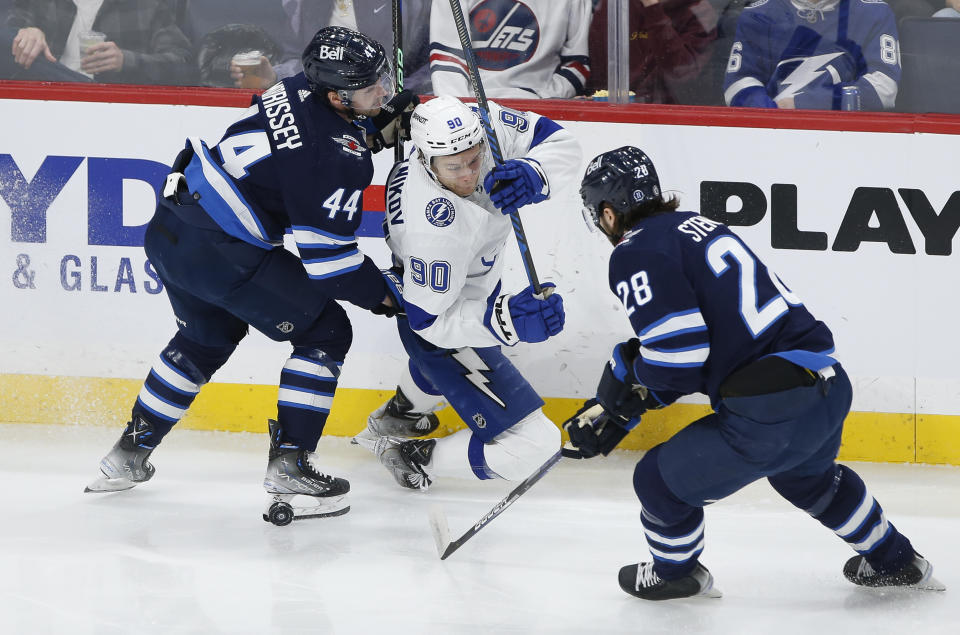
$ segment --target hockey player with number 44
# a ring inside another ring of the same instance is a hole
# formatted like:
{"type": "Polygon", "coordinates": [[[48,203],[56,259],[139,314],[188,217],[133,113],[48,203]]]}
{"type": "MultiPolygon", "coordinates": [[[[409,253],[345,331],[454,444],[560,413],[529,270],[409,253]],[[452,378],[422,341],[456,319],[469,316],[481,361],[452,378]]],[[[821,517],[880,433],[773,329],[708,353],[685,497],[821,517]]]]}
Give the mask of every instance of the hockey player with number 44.
{"type": "Polygon", "coordinates": [[[544,284],[545,298],[535,295],[531,286],[514,293],[501,287],[505,250],[513,232],[509,214],[526,205],[541,202],[573,177],[582,156],[574,136],[549,119],[533,113],[510,110],[490,102],[490,117],[506,161],[494,167],[479,114],[452,96],[440,96],[415,108],[411,121],[411,136],[416,148],[411,158],[396,165],[388,178],[385,233],[395,261],[402,269],[404,314],[397,317],[397,329],[410,360],[393,398],[370,416],[367,428],[355,440],[373,451],[403,487],[425,490],[436,477],[523,480],[560,449],[559,428],[542,413],[543,401],[501,351],[501,346],[541,342],[561,332],[564,322],[563,301],[552,284],[544,284]],[[438,426],[435,413],[447,400],[469,427],[441,439],[404,440],[425,434],[438,426]]]}
{"type": "Polygon", "coordinates": [[[691,212],[677,211],[678,199],[663,197],[655,167],[647,155],[636,147],[627,146],[596,156],[588,166],[580,188],[589,227],[599,229],[615,246],[609,261],[609,286],[622,302],[636,336],[615,346],[599,382],[596,398],[564,425],[571,437],[563,455],[576,459],[610,453],[647,410],[664,408],[685,394],[704,393],[715,410],[644,454],[634,470],[633,485],[642,506],[641,523],[654,561],[622,567],[618,581],[625,592],[648,601],[698,596],[718,597],[711,573],[698,561],[704,548],[704,507],[763,477],[780,495],[834,532],[858,553],[844,565],[843,575],[854,584],[870,587],[910,587],[939,590],[945,587],[931,577],[933,567],[889,521],[856,472],[835,462],[852,396],[851,383],[834,353],[833,335],[729,227],[691,212]]]}
{"type": "Polygon", "coordinates": [[[723,86],[725,103],[732,106],[834,110],[891,110],[894,106],[901,74],[900,53],[894,12],[882,0],[761,0],[746,7],[739,17],[723,86]],[[844,100],[845,93],[854,95],[853,100],[844,100]]]}

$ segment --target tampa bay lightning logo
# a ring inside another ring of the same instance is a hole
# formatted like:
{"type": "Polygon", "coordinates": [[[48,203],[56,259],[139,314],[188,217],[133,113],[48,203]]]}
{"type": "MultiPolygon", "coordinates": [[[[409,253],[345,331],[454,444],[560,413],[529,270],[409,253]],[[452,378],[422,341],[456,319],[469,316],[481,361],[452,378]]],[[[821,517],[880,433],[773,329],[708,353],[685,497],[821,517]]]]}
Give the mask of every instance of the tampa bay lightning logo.
{"type": "Polygon", "coordinates": [[[540,27],[532,10],[525,3],[514,0],[484,0],[470,12],[471,37],[479,69],[500,71],[530,60],[538,46],[540,38],[540,27]]]}
{"type": "Polygon", "coordinates": [[[427,220],[432,224],[438,227],[445,227],[451,224],[455,217],[455,207],[449,199],[442,197],[438,197],[431,200],[427,205],[425,211],[427,220]]]}

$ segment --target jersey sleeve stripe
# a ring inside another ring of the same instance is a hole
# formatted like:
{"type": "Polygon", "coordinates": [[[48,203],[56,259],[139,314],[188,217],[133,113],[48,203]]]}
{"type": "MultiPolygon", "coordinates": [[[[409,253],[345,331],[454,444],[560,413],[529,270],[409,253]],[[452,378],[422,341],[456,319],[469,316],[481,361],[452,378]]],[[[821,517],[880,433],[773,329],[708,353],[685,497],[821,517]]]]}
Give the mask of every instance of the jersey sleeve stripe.
{"type": "Polygon", "coordinates": [[[349,252],[332,258],[311,259],[302,261],[309,277],[313,279],[324,279],[352,271],[361,267],[364,261],[364,255],[356,249],[349,252]]]}
{"type": "Polygon", "coordinates": [[[710,350],[710,345],[697,346],[681,349],[655,349],[640,345],[640,355],[645,363],[661,366],[682,367],[702,366],[709,356],[710,350]]]}
{"type": "Polygon", "coordinates": [[[653,340],[678,335],[682,332],[690,332],[694,330],[706,330],[705,320],[697,308],[669,314],[638,331],[637,335],[643,344],[653,340]]]}
{"type": "Polygon", "coordinates": [[[753,77],[744,77],[731,84],[724,93],[724,98],[728,106],[729,105],[734,105],[733,101],[736,95],[743,90],[752,87],[758,87],[765,90],[763,84],[757,79],[753,77]]]}
{"type": "Polygon", "coordinates": [[[408,301],[404,301],[404,306],[411,329],[415,331],[419,331],[429,327],[437,320],[438,316],[428,312],[408,301]]]}
{"type": "Polygon", "coordinates": [[[546,117],[542,116],[538,118],[534,128],[534,132],[530,147],[532,149],[541,143],[557,131],[562,129],[556,122],[546,117]]]}
{"type": "Polygon", "coordinates": [[[893,108],[898,90],[898,86],[896,81],[879,70],[863,75],[862,79],[866,80],[875,90],[884,108],[889,109],[893,108]]]}
{"type": "Polygon", "coordinates": [[[356,242],[355,236],[340,235],[313,227],[305,226],[292,226],[291,228],[294,239],[298,247],[322,248],[344,246],[356,242]]]}
{"type": "Polygon", "coordinates": [[[211,158],[205,145],[197,137],[190,137],[190,142],[196,154],[184,172],[190,187],[200,194],[203,208],[226,233],[239,239],[259,247],[269,249],[282,244],[282,240],[273,240],[267,237],[254,211],[233,184],[233,182],[211,158]]]}

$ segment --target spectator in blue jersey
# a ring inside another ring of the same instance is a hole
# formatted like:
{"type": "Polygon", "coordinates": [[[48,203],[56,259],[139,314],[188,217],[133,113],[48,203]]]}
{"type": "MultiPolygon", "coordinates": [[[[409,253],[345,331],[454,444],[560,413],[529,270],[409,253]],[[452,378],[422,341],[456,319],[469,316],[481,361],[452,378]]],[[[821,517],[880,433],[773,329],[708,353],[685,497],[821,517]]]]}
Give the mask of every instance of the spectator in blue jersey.
{"type": "Polygon", "coordinates": [[[889,6],[879,0],[766,0],[747,6],[740,15],[723,85],[725,104],[732,106],[834,110],[889,110],[894,107],[901,75],[898,36],[894,15],[889,6]],[[843,101],[845,88],[849,100],[843,101]]]}
{"type": "Polygon", "coordinates": [[[406,91],[394,97],[391,66],[381,45],[364,35],[335,26],[320,30],[303,54],[303,72],[277,84],[254,101],[213,148],[192,136],[176,160],[144,239],[145,250],[166,289],[179,329],[153,366],[134,405],[131,418],[116,445],[101,462],[103,477],[90,485],[88,491],[117,491],[149,480],[155,472],[148,459],[155,448],[188,409],[199,390],[230,357],[251,326],[272,339],[291,343],[293,351],[280,373],[277,421],[270,421],[271,445],[264,487],[274,499],[266,518],[281,525],[295,517],[345,513],[348,481],[320,472],[313,455],[331,408],[341,367],[352,341],[352,330],[342,301],[379,313],[393,315],[399,308],[399,290],[392,273],[383,273],[358,248],[356,234],[362,220],[363,194],[374,176],[367,131],[354,122],[358,115],[367,116],[377,128],[375,148],[396,140],[398,121],[417,98],[406,91]],[[300,257],[282,248],[286,232],[292,233],[300,257]]]}
{"type": "Polygon", "coordinates": [[[906,586],[943,589],[931,576],[933,567],[889,521],[856,472],[835,462],[852,396],[851,383],[834,353],[833,337],[827,326],[813,317],[798,298],[728,227],[692,212],[678,211],[678,199],[664,196],[651,158],[636,147],[626,146],[597,156],[589,163],[580,188],[587,217],[615,246],[609,261],[609,287],[620,298],[636,336],[615,346],[598,384],[597,398],[564,425],[571,438],[567,456],[580,459],[610,452],[640,420],[646,410],[664,408],[685,394],[707,394],[714,411],[648,451],[634,468],[633,485],[642,506],[641,522],[654,561],[622,567],[618,582],[627,593],[646,600],[662,600],[701,595],[720,597],[709,571],[698,561],[704,546],[704,507],[763,477],[780,495],[834,532],[858,553],[845,564],[843,574],[854,584],[872,587],[906,586]]]}
{"type": "MultiPolygon", "coordinates": [[[[462,0],[461,5],[469,30],[478,68],[487,98],[569,98],[583,94],[590,75],[588,44],[592,10],[591,0],[462,0]]],[[[462,97],[472,97],[466,61],[448,0],[433,0],[430,21],[430,69],[434,94],[462,97]]]]}
{"type": "Polygon", "coordinates": [[[11,51],[15,68],[7,75],[15,79],[93,80],[108,83],[157,84],[189,84],[195,77],[190,60],[190,43],[175,23],[175,12],[169,0],[104,0],[100,2],[82,0],[16,0],[7,20],[7,27],[15,31],[11,51]],[[84,35],[89,32],[101,33],[106,38],[98,43],[90,43],[84,35]]]}

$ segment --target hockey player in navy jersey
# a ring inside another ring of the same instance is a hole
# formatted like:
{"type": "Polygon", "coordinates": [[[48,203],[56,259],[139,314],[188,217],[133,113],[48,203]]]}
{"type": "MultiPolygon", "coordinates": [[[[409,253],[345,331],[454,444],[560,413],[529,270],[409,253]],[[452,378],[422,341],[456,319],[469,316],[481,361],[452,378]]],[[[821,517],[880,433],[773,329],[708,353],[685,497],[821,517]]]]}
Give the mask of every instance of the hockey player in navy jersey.
{"type": "Polygon", "coordinates": [[[414,156],[395,166],[387,182],[386,239],[396,262],[402,265],[405,315],[398,317],[398,332],[410,359],[394,396],[370,416],[367,429],[356,440],[375,452],[401,486],[425,490],[436,477],[523,480],[560,449],[559,428],[542,413],[543,401],[501,351],[501,346],[541,342],[560,333],[564,323],[563,303],[559,292],[539,298],[530,287],[517,291],[502,287],[505,252],[513,231],[509,212],[544,200],[573,177],[582,156],[575,138],[551,120],[535,113],[514,111],[490,102],[490,117],[506,161],[494,167],[479,115],[453,96],[440,96],[414,109],[410,132],[416,148],[414,156]],[[437,426],[435,411],[448,401],[469,428],[439,439],[403,439],[425,435],[437,426]]]}
{"type": "Polygon", "coordinates": [[[723,86],[725,103],[732,106],[834,110],[891,110],[894,106],[901,74],[900,53],[894,12],[881,0],[761,0],[746,7],[739,17],[723,86]],[[844,89],[856,95],[844,104],[844,89]]]}
{"type": "Polygon", "coordinates": [[[252,326],[274,340],[290,342],[294,350],[280,372],[277,421],[270,421],[270,449],[264,487],[274,500],[264,519],[283,525],[296,516],[328,516],[347,512],[348,481],[321,472],[313,455],[330,411],[341,368],[352,339],[351,326],[341,300],[383,315],[395,313],[398,305],[391,281],[358,249],[356,233],[361,221],[364,189],[372,183],[373,167],[367,134],[375,148],[395,140],[403,110],[417,99],[406,91],[394,97],[392,72],[382,46],[367,36],[338,26],[320,30],[303,53],[303,72],[274,85],[254,101],[214,147],[192,136],[176,160],[145,236],[145,250],[165,286],[179,329],[153,366],[134,405],[131,419],[116,445],[100,463],[103,476],[86,491],[118,491],[148,480],[155,474],[148,457],[188,408],[201,388],[227,360],[252,326]],[[292,233],[300,257],[282,248],[286,232],[292,233]],[[359,115],[375,123],[368,131],[356,123],[359,115]]]}
{"type": "Polygon", "coordinates": [[[628,145],[595,157],[588,166],[580,188],[589,224],[598,228],[615,246],[609,262],[609,285],[624,306],[636,336],[616,346],[598,384],[597,398],[564,425],[572,440],[564,455],[581,459],[610,452],[648,409],[665,408],[681,396],[699,392],[708,396],[715,412],[691,424],[644,455],[635,468],[633,484],[642,506],[641,522],[654,561],[624,566],[619,573],[620,586],[630,594],[650,601],[701,595],[718,597],[710,572],[698,561],[704,546],[704,507],[765,476],[779,494],[836,533],[858,553],[845,564],[843,574],[854,584],[873,587],[902,586],[943,589],[931,576],[932,566],[914,550],[909,540],[888,521],[882,509],[853,469],[835,462],[852,393],[850,380],[835,356],[832,334],[728,227],[692,212],[677,211],[677,198],[663,198],[655,168],[646,153],[628,145]]]}

